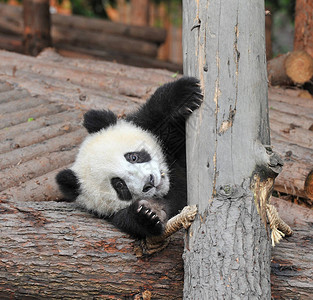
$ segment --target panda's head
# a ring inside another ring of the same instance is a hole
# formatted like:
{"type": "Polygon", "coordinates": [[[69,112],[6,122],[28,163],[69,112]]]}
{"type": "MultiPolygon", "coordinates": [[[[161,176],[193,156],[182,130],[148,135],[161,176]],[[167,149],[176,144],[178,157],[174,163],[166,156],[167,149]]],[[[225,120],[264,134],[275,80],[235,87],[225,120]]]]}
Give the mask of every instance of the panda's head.
{"type": "MultiPolygon", "coordinates": [[[[71,168],[72,175],[76,178],[79,192],[77,192],[77,202],[89,210],[93,211],[100,215],[109,216],[122,209],[127,207],[135,200],[156,197],[161,197],[167,194],[169,190],[169,172],[162,149],[159,142],[152,134],[129,122],[122,120],[114,120],[108,124],[101,124],[101,130],[96,126],[92,127],[88,121],[92,114],[91,112],[85,116],[85,120],[84,124],[90,134],[81,145],[74,164],[71,168]]],[[[62,185],[58,182],[62,191],[62,185]]]]}

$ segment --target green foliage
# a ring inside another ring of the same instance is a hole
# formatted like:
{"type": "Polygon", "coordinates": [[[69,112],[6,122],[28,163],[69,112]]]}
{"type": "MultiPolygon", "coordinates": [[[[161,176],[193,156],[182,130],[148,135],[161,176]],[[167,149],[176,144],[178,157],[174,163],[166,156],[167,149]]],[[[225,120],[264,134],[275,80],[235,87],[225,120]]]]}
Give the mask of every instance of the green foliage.
{"type": "MultiPolygon", "coordinates": [[[[74,14],[92,17],[108,18],[106,11],[106,7],[109,5],[113,7],[115,7],[117,3],[116,0],[70,0],[71,2],[72,7],[72,11],[74,14]]],[[[58,1],[62,2],[62,0],[58,1]]]]}
{"type": "Polygon", "coordinates": [[[273,11],[271,12],[279,11],[288,15],[293,18],[294,16],[295,4],[296,0],[266,0],[265,2],[265,6],[271,10],[273,11]]]}

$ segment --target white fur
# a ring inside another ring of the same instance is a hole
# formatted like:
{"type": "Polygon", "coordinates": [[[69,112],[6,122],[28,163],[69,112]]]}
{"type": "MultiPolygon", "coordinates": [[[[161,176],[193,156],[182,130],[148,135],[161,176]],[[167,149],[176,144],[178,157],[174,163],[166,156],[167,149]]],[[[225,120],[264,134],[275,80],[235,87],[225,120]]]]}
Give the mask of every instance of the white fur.
{"type": "Polygon", "coordinates": [[[82,144],[80,148],[75,162],[71,169],[75,172],[79,180],[81,189],[81,194],[77,197],[77,202],[88,209],[105,216],[109,216],[118,211],[128,206],[134,201],[140,199],[145,199],[155,196],[164,196],[169,191],[169,183],[168,168],[160,145],[155,137],[150,133],[131,123],[121,120],[119,120],[116,125],[111,126],[96,133],[89,135],[82,144]],[[120,177],[125,181],[132,195],[132,201],[124,201],[120,200],[110,181],[113,177],[120,177]],[[140,151],[144,149],[151,155],[151,162],[132,164],[125,159],[124,154],[131,152],[140,151]],[[146,193],[142,192],[143,186],[151,173],[154,177],[156,187],[146,193]],[[161,173],[166,174],[161,178],[161,173]]]}

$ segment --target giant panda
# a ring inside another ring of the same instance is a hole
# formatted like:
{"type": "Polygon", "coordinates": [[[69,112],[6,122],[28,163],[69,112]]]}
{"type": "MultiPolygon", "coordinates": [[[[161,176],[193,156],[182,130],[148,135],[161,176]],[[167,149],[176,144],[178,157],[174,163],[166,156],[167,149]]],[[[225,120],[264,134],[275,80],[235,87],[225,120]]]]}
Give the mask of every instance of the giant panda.
{"type": "Polygon", "coordinates": [[[71,168],[63,170],[57,174],[56,179],[64,198],[71,201],[75,200],[80,206],[100,217],[106,218],[121,230],[135,237],[141,238],[162,234],[167,220],[178,213],[186,204],[185,122],[189,115],[202,104],[202,96],[199,82],[196,78],[188,77],[184,77],[159,87],[147,102],[136,111],[120,120],[112,111],[100,110],[90,110],[84,116],[83,124],[89,134],[80,147],[75,162],[71,168]]]}

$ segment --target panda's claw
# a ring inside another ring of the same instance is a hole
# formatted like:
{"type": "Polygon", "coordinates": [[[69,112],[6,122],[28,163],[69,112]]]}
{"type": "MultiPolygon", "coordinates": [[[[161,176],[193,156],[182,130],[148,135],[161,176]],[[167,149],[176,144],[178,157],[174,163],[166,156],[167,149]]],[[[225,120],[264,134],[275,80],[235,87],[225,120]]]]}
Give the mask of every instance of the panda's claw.
{"type": "Polygon", "coordinates": [[[188,113],[189,112],[192,113],[193,112],[192,109],[191,109],[187,107],[186,109],[188,113]]]}
{"type": "Polygon", "coordinates": [[[161,234],[164,229],[164,224],[162,220],[158,214],[159,212],[152,206],[148,206],[151,204],[149,203],[138,203],[139,207],[135,210],[136,214],[136,218],[138,223],[145,227],[148,232],[153,235],[157,235],[161,234]]]}

